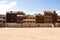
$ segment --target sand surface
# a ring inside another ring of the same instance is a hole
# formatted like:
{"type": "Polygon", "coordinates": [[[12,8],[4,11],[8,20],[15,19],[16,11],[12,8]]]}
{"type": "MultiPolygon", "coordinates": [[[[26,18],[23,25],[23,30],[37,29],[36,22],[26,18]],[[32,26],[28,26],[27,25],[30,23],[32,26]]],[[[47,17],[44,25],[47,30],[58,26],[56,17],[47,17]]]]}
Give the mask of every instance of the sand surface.
{"type": "Polygon", "coordinates": [[[0,40],[60,40],[60,28],[0,28],[0,40]]]}

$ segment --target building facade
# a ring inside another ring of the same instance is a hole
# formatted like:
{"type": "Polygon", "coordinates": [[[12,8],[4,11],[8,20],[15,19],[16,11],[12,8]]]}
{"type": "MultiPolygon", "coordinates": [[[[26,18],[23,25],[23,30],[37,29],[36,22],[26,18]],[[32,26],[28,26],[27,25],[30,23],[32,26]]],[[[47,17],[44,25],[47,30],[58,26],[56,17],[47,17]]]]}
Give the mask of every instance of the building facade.
{"type": "Polygon", "coordinates": [[[0,15],[0,23],[5,23],[6,21],[6,16],[4,15],[0,15]]]}
{"type": "Polygon", "coordinates": [[[25,18],[25,14],[21,11],[8,11],[6,14],[6,21],[9,23],[22,23],[24,18],[25,18]]]}
{"type": "Polygon", "coordinates": [[[23,19],[27,18],[26,17],[25,13],[21,11],[17,11],[17,23],[23,23],[23,19]]]}
{"type": "Polygon", "coordinates": [[[60,16],[57,16],[57,23],[60,23],[60,16]]]}
{"type": "Polygon", "coordinates": [[[17,19],[17,13],[14,11],[8,11],[6,14],[6,22],[9,23],[16,23],[17,19]]]}
{"type": "Polygon", "coordinates": [[[44,11],[44,23],[53,23],[57,22],[57,15],[55,11],[51,12],[52,11],[44,11]]]}
{"type": "Polygon", "coordinates": [[[55,24],[56,22],[60,22],[60,17],[57,17],[57,13],[54,11],[52,13],[51,11],[44,11],[44,15],[41,14],[37,14],[37,15],[27,15],[23,11],[8,11],[6,12],[6,16],[5,17],[0,16],[0,23],[2,23],[2,22],[5,23],[6,22],[6,23],[10,23],[8,25],[11,25],[11,26],[27,26],[27,27],[29,26],[32,27],[32,26],[39,26],[40,27],[41,26],[42,27],[42,26],[51,26],[52,24],[55,24]],[[3,19],[4,19],[4,20],[3,19]],[[3,21],[2,20],[3,20],[3,21]],[[5,20],[6,20],[6,21],[5,20]],[[11,24],[10,24],[11,23],[11,24]],[[15,25],[14,24],[15,24],[15,25]]]}
{"type": "Polygon", "coordinates": [[[44,15],[39,14],[37,15],[36,16],[36,23],[44,23],[44,15]]]}
{"type": "Polygon", "coordinates": [[[6,26],[6,15],[0,15],[0,27],[3,26],[1,27],[6,26]]]}
{"type": "Polygon", "coordinates": [[[24,23],[35,23],[35,16],[33,15],[26,15],[26,17],[27,18],[23,19],[24,23]]]}

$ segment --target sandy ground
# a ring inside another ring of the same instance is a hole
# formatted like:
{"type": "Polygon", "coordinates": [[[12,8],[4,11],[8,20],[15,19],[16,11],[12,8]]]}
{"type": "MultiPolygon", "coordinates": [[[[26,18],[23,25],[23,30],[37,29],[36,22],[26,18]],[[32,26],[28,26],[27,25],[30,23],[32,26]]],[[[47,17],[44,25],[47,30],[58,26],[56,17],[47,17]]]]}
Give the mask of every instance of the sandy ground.
{"type": "Polygon", "coordinates": [[[60,28],[0,28],[0,40],[60,40],[60,28]]]}

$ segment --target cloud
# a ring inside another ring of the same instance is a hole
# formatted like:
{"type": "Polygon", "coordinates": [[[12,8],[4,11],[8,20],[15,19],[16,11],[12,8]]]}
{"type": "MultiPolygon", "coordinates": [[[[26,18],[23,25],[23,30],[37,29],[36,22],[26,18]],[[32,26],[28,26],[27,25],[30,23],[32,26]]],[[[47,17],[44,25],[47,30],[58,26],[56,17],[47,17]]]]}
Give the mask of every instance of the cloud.
{"type": "Polygon", "coordinates": [[[7,1],[0,1],[0,3],[7,3],[7,1]]]}
{"type": "Polygon", "coordinates": [[[57,14],[60,15],[60,11],[56,11],[57,14]]]}
{"type": "Polygon", "coordinates": [[[8,3],[9,4],[4,4],[8,2],[6,1],[1,1],[0,6],[0,14],[6,14],[6,11],[14,9],[12,8],[14,7],[18,4],[17,3],[16,1],[8,3]]]}

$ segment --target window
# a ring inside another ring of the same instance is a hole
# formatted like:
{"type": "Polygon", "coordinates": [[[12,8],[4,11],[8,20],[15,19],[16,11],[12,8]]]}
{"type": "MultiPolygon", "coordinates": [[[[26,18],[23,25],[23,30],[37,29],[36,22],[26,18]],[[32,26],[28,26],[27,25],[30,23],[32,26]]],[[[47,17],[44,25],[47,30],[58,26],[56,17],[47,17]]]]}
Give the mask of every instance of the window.
{"type": "Polygon", "coordinates": [[[4,16],[3,19],[6,19],[4,16]]]}
{"type": "Polygon", "coordinates": [[[5,23],[5,21],[2,22],[5,23]]]}
{"type": "Polygon", "coordinates": [[[3,21],[1,20],[0,20],[1,23],[3,21]]]}

